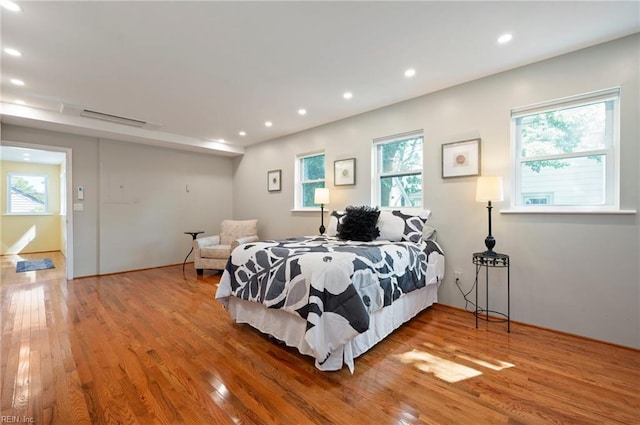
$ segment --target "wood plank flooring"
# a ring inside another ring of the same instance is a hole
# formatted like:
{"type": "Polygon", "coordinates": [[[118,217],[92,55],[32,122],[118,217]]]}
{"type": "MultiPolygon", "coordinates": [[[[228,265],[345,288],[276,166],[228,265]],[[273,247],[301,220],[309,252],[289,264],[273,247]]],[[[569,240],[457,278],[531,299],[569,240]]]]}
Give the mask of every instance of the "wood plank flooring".
{"type": "Polygon", "coordinates": [[[1,256],[1,422],[50,424],[475,424],[640,424],[640,352],[515,323],[508,335],[505,324],[484,322],[475,330],[473,316],[460,310],[438,305],[426,311],[359,358],[353,376],[347,369],[337,372],[319,372],[311,359],[272,341],[247,326],[231,323],[226,311],[213,299],[219,276],[206,271],[204,277],[197,277],[191,263],[183,276],[182,265],[68,281],[64,278],[64,258],[58,252],[22,256],[28,259],[51,257],[57,269],[15,274],[16,256],[1,256]]]}

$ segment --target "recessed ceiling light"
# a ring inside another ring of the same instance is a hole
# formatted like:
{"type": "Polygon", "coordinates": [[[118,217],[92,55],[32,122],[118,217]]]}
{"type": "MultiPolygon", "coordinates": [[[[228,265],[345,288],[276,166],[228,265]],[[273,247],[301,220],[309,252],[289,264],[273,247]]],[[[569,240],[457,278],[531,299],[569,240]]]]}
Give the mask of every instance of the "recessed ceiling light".
{"type": "Polygon", "coordinates": [[[411,68],[409,69],[407,69],[404,74],[405,76],[405,77],[409,78],[414,77],[416,73],[415,69],[411,68]]]}
{"type": "Polygon", "coordinates": [[[298,110],[298,114],[303,116],[304,115],[308,114],[307,113],[306,109],[302,108],[298,110]]]}
{"type": "Polygon", "coordinates": [[[505,33],[498,38],[497,41],[500,44],[505,44],[511,41],[513,37],[512,34],[508,33],[505,33]]]}
{"type": "Polygon", "coordinates": [[[23,81],[19,79],[12,79],[10,80],[12,84],[20,86],[24,86],[25,85],[24,81],[23,81]]]}
{"type": "Polygon", "coordinates": [[[15,3],[8,0],[0,0],[0,5],[6,9],[11,11],[14,12],[19,12],[23,9],[15,3]]]}
{"type": "Polygon", "coordinates": [[[351,99],[353,96],[352,92],[351,92],[348,91],[343,93],[343,98],[346,99],[351,99]]]}
{"type": "Polygon", "coordinates": [[[265,124],[266,127],[272,127],[273,123],[270,121],[266,121],[265,124]]]}
{"type": "Polygon", "coordinates": [[[20,99],[16,99],[14,102],[15,104],[22,105],[26,105],[26,102],[25,101],[20,99]]]}
{"type": "Polygon", "coordinates": [[[241,136],[246,136],[247,133],[244,131],[239,131],[238,135],[239,134],[241,136]]]}
{"type": "Polygon", "coordinates": [[[23,153],[24,158],[25,157],[28,157],[32,155],[29,153],[23,153]]]}
{"type": "Polygon", "coordinates": [[[14,56],[18,57],[22,56],[21,52],[15,49],[11,48],[6,48],[5,47],[4,52],[12,56],[14,56]]]}

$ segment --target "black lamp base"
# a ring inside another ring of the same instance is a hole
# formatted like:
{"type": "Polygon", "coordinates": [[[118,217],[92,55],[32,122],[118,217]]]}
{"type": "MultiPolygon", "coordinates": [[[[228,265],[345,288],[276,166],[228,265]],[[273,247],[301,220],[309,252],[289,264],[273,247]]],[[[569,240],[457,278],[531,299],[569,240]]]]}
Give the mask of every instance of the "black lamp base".
{"type": "Polygon", "coordinates": [[[493,249],[497,243],[492,235],[492,223],[491,219],[492,207],[492,203],[490,199],[487,206],[488,216],[488,235],[485,239],[485,244],[488,250],[482,253],[488,256],[494,256],[498,254],[493,251],[493,249]]]}
{"type": "Polygon", "coordinates": [[[323,235],[325,232],[325,227],[323,223],[324,213],[324,206],[325,205],[321,204],[321,224],[319,228],[320,235],[323,235]]]}
{"type": "Polygon", "coordinates": [[[490,235],[485,238],[485,246],[487,247],[487,251],[483,252],[484,255],[498,255],[493,250],[496,244],[496,241],[493,236],[490,235]]]}

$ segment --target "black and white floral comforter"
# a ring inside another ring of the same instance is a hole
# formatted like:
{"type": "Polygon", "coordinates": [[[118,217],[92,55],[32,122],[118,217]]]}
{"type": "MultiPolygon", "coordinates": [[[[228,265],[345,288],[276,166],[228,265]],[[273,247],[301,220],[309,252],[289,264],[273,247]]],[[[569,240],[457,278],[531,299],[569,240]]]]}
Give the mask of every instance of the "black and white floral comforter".
{"type": "Polygon", "coordinates": [[[345,241],[328,237],[300,237],[285,240],[267,241],[242,245],[233,251],[222,277],[216,296],[226,307],[229,295],[264,304],[267,308],[282,309],[306,319],[307,324],[305,338],[312,349],[317,360],[321,365],[333,350],[369,328],[369,318],[370,314],[388,305],[405,294],[431,283],[426,281],[429,255],[443,255],[438,245],[430,240],[418,243],[381,241],[363,242],[345,241]]]}

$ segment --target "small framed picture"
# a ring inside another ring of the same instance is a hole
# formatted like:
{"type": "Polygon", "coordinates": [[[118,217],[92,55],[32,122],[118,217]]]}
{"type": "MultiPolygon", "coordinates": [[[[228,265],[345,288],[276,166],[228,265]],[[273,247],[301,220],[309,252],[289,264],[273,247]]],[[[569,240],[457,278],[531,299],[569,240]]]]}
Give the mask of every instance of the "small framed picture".
{"type": "Polygon", "coordinates": [[[442,178],[464,177],[469,176],[476,176],[480,175],[481,139],[477,138],[458,142],[448,143],[442,145],[442,178]]]}
{"type": "Polygon", "coordinates": [[[281,171],[280,169],[278,170],[274,170],[268,171],[267,175],[268,183],[267,187],[269,192],[274,192],[281,191],[281,171]]]}
{"type": "Polygon", "coordinates": [[[334,161],[334,185],[337,186],[351,185],[355,185],[355,174],[356,158],[350,158],[346,159],[338,160],[334,161]]]}

